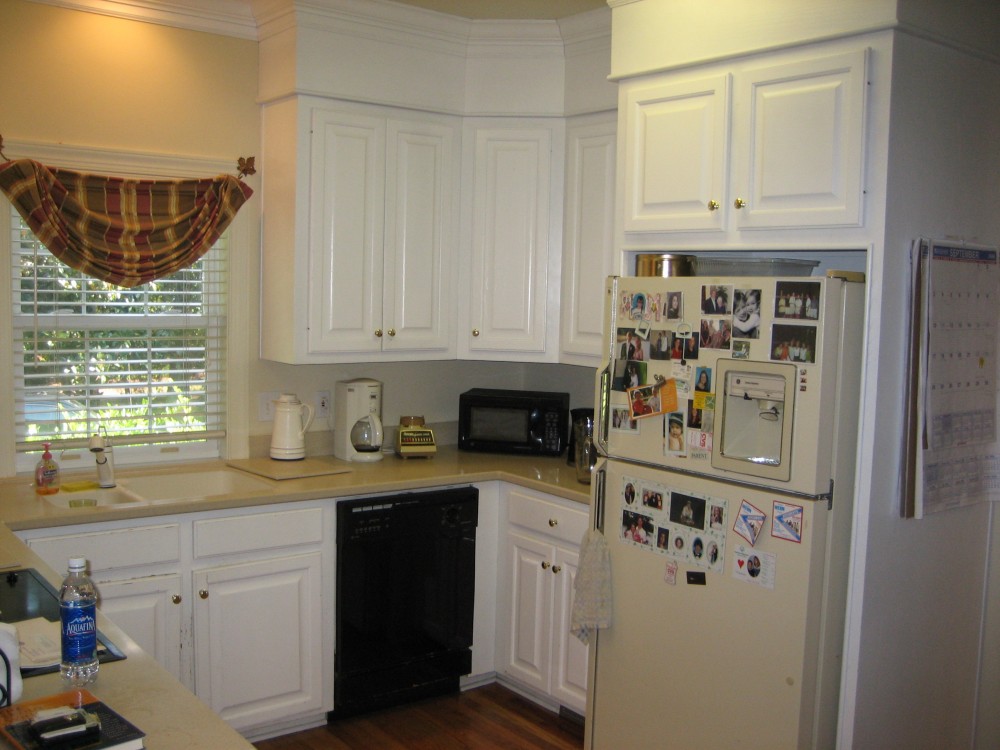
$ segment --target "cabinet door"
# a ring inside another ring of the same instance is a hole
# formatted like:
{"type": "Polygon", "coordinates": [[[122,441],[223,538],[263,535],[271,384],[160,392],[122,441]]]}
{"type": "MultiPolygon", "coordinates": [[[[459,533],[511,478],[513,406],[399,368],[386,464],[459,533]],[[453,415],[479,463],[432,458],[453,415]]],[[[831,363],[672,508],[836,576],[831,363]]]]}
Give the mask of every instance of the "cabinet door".
{"type": "Polygon", "coordinates": [[[544,128],[505,129],[483,128],[475,131],[472,261],[468,330],[463,337],[470,356],[513,353],[544,354],[546,350],[547,270],[549,255],[549,207],[551,184],[551,130],[544,128]]]}
{"type": "Polygon", "coordinates": [[[507,561],[511,595],[510,608],[507,614],[507,658],[504,667],[507,673],[521,682],[547,694],[549,689],[550,657],[552,622],[552,546],[521,534],[509,533],[507,541],[507,561]]]}
{"type": "Polygon", "coordinates": [[[185,685],[189,685],[189,680],[182,674],[180,661],[182,620],[181,579],[176,573],[123,580],[99,580],[95,582],[99,592],[100,610],[125,632],[145,651],[154,657],[156,661],[185,685]]]}
{"type": "Polygon", "coordinates": [[[575,580],[578,567],[579,553],[557,546],[551,570],[555,587],[554,596],[551,693],[560,703],[582,714],[586,706],[588,663],[588,648],[570,630],[575,580]]]}
{"type": "Polygon", "coordinates": [[[454,128],[432,123],[389,120],[387,135],[386,213],[384,258],[383,349],[391,352],[420,351],[446,356],[455,353],[452,320],[454,313],[454,281],[453,248],[455,241],[453,202],[456,136],[454,128]]]}
{"type": "Polygon", "coordinates": [[[606,122],[569,127],[567,134],[567,167],[562,278],[560,356],[560,362],[595,366],[599,364],[603,330],[603,294],[606,277],[615,272],[614,238],[616,124],[613,119],[606,122]]]}
{"type": "Polygon", "coordinates": [[[309,281],[307,286],[309,297],[308,345],[310,353],[377,352],[381,350],[383,279],[384,186],[386,125],[385,118],[318,109],[312,112],[309,281]]]}
{"type": "Polygon", "coordinates": [[[746,69],[736,75],[734,99],[733,190],[737,229],[831,226],[859,226],[862,220],[863,144],[866,91],[866,49],[853,52],[772,66],[746,69]]]}
{"type": "Polygon", "coordinates": [[[624,146],[624,228],[626,232],[722,230],[725,219],[728,128],[729,116],[729,75],[720,74],[702,78],[670,78],[629,85],[622,90],[621,112],[624,146]]]}
{"type": "Polygon", "coordinates": [[[321,556],[320,552],[205,569],[194,572],[195,693],[236,729],[281,720],[302,712],[322,710],[321,578],[321,556]]]}

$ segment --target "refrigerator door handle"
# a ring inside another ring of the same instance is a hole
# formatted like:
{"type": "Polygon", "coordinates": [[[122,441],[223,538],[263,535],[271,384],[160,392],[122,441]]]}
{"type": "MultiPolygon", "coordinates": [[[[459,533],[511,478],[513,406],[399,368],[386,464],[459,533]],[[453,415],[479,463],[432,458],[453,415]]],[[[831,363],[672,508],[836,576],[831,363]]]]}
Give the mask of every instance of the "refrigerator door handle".
{"type": "Polygon", "coordinates": [[[606,468],[607,460],[602,458],[594,468],[592,475],[592,491],[593,495],[592,500],[593,505],[592,516],[592,524],[595,529],[603,534],[604,530],[606,494],[606,468]]]}
{"type": "Polygon", "coordinates": [[[595,440],[601,455],[608,456],[608,434],[610,419],[610,405],[613,359],[605,368],[598,373],[597,414],[597,423],[595,433],[595,440]]]}

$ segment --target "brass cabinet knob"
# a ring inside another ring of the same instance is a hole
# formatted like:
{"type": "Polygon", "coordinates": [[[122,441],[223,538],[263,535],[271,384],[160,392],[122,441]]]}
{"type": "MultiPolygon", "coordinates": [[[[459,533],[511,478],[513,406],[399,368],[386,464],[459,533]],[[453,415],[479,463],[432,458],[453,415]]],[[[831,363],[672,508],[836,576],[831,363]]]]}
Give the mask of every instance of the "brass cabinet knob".
{"type": "Polygon", "coordinates": [[[478,337],[480,334],[480,332],[478,328],[474,329],[472,329],[472,333],[473,337],[478,337]]]}
{"type": "Polygon", "coordinates": [[[375,330],[375,336],[377,337],[381,337],[383,336],[383,332],[381,328],[379,328],[375,330]]]}
{"type": "Polygon", "coordinates": [[[203,599],[207,599],[210,593],[206,590],[199,590],[199,597],[203,599]]]}
{"type": "Polygon", "coordinates": [[[394,337],[396,334],[396,332],[394,328],[390,328],[387,332],[390,337],[394,337]]]}
{"type": "Polygon", "coordinates": [[[707,205],[708,209],[711,211],[716,211],[721,207],[719,202],[714,200],[710,200],[707,205]]]}
{"type": "Polygon", "coordinates": [[[177,594],[172,594],[171,599],[172,603],[177,604],[181,603],[182,599],[181,595],[177,594]]]}
{"type": "Polygon", "coordinates": [[[558,520],[554,518],[550,518],[548,522],[549,527],[554,527],[558,525],[558,520]]]}
{"type": "Polygon", "coordinates": [[[735,208],[740,209],[744,208],[747,204],[745,200],[741,198],[737,198],[734,202],[735,208]]]}
{"type": "Polygon", "coordinates": [[[553,574],[558,574],[561,570],[561,566],[557,565],[553,565],[552,570],[553,574]]]}
{"type": "Polygon", "coordinates": [[[541,561],[541,566],[543,570],[547,570],[550,566],[550,563],[546,561],[541,561]]]}

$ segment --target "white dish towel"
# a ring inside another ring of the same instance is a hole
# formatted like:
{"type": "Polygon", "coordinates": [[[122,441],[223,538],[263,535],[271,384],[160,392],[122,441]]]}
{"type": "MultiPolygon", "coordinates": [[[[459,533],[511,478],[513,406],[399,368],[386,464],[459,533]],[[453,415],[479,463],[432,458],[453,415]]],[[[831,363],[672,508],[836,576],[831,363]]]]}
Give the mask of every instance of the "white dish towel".
{"type": "Polygon", "coordinates": [[[571,617],[571,632],[585,644],[589,643],[591,635],[598,629],[610,627],[612,609],[610,556],[606,541],[602,533],[596,529],[591,528],[585,534],[581,543],[579,562],[574,588],[574,599],[571,617]]]}

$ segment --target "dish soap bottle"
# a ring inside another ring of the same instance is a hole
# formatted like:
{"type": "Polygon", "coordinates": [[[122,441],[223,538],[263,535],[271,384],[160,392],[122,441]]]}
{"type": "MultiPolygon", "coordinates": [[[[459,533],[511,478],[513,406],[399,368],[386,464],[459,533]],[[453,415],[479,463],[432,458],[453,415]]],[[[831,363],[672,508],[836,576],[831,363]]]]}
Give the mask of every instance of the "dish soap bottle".
{"type": "Polygon", "coordinates": [[[56,494],[59,490],[60,483],[59,476],[59,466],[53,459],[49,450],[51,443],[44,443],[44,451],[41,459],[36,466],[35,473],[35,493],[42,495],[56,494]]]}

